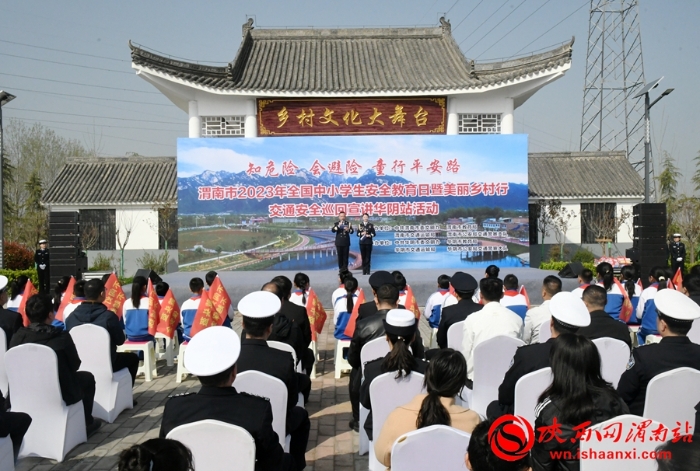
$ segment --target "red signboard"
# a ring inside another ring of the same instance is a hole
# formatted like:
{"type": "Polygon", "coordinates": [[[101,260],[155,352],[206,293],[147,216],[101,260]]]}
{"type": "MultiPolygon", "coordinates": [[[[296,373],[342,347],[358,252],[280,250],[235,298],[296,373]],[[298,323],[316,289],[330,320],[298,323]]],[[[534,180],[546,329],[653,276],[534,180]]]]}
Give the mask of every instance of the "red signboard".
{"type": "Polygon", "coordinates": [[[258,99],[258,135],[263,137],[305,135],[336,135],[401,134],[445,134],[446,104],[446,97],[400,97],[398,98],[336,99],[258,99]]]}

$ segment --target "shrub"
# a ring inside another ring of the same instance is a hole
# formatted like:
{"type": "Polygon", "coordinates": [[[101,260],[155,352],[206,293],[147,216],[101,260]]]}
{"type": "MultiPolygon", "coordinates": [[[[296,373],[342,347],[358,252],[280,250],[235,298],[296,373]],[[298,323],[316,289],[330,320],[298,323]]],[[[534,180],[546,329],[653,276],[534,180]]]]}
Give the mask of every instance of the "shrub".
{"type": "Polygon", "coordinates": [[[4,268],[11,270],[26,270],[34,267],[34,252],[30,249],[19,243],[10,241],[5,241],[3,245],[4,248],[3,253],[4,268]]]}
{"type": "Polygon", "coordinates": [[[584,248],[580,248],[576,252],[572,258],[572,261],[575,261],[583,263],[593,263],[595,259],[595,255],[589,250],[584,248]]]}
{"type": "Polygon", "coordinates": [[[99,252],[93,261],[93,265],[88,269],[91,271],[113,271],[114,259],[111,257],[107,257],[99,252]]]}
{"type": "Polygon", "coordinates": [[[0,269],[0,275],[6,276],[9,279],[8,284],[15,280],[20,276],[23,275],[27,276],[31,280],[35,287],[38,287],[38,275],[36,269],[22,270],[0,269]]]}
{"type": "MultiPolygon", "coordinates": [[[[550,261],[561,261],[560,255],[561,253],[561,247],[558,245],[552,245],[549,250],[548,255],[550,261]]],[[[568,247],[564,246],[564,254],[563,259],[567,259],[570,252],[568,247]]]]}
{"type": "Polygon", "coordinates": [[[137,259],[138,265],[139,266],[145,269],[151,270],[159,274],[163,274],[167,273],[167,269],[168,255],[165,251],[160,255],[150,252],[145,251],[142,257],[137,259]]]}
{"type": "MultiPolygon", "coordinates": [[[[548,270],[559,271],[563,269],[569,262],[563,261],[551,261],[549,262],[542,262],[539,267],[542,270],[548,270]]],[[[583,267],[590,269],[595,273],[595,265],[592,263],[583,263],[583,267]]]]}

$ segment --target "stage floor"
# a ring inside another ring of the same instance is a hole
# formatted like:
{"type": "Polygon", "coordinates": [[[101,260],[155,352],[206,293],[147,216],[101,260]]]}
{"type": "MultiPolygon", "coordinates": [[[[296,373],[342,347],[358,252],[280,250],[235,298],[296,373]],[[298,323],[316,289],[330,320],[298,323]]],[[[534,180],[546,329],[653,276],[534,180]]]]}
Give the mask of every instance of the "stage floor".
{"type": "MultiPolygon", "coordinates": [[[[224,271],[219,273],[222,281],[233,301],[234,308],[241,297],[253,291],[259,290],[263,285],[274,277],[280,275],[288,276],[292,282],[296,271],[224,271]]],[[[423,307],[428,297],[437,290],[437,278],[442,274],[452,275],[454,271],[449,271],[437,269],[413,269],[402,271],[411,286],[420,306],[423,307]]],[[[510,273],[517,276],[520,284],[525,286],[532,304],[536,305],[542,303],[541,292],[542,280],[549,275],[556,275],[558,272],[528,268],[517,268],[503,268],[500,273],[501,278],[510,273]]],[[[339,284],[336,270],[305,271],[309,277],[313,288],[326,309],[331,309],[330,300],[332,292],[337,288],[339,284]]],[[[180,305],[190,296],[189,285],[189,280],[194,277],[204,278],[206,272],[177,272],[162,276],[164,280],[169,283],[180,305]]],[[[371,293],[367,275],[362,275],[360,271],[353,271],[355,276],[366,293],[371,293]]],[[[573,290],[577,285],[577,279],[563,279],[563,290],[568,291],[573,290]]],[[[484,275],[484,271],[476,270],[463,270],[480,280],[484,275]]]]}

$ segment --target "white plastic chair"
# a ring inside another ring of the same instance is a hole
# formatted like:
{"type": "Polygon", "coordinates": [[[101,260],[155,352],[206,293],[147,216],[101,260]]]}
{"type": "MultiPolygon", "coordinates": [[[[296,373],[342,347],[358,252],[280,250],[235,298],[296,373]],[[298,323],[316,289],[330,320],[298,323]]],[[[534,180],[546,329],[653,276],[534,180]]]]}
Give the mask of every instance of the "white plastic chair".
{"type": "Polygon", "coordinates": [[[539,401],[539,397],[542,393],[552,382],[552,371],[550,366],[542,369],[526,374],[517,381],[515,388],[515,392],[514,415],[524,417],[534,428],[535,418],[535,409],[539,401]]]}
{"type": "Polygon", "coordinates": [[[68,406],[63,402],[59,383],[57,359],[55,352],[47,346],[29,343],[21,345],[8,350],[5,356],[7,373],[12,392],[12,411],[28,413],[32,418],[32,422],[25,436],[20,450],[19,457],[35,456],[52,459],[61,462],[69,451],[77,445],[87,441],[84,411],[82,401],[68,406]]]}
{"type": "Polygon", "coordinates": [[[4,330],[0,329],[0,390],[5,398],[9,397],[8,396],[8,380],[5,366],[5,362],[4,358],[7,348],[7,344],[6,335],[4,330]]]}
{"type": "Polygon", "coordinates": [[[538,342],[543,344],[551,338],[551,319],[548,319],[540,325],[539,331],[538,342]]]}
{"type": "Polygon", "coordinates": [[[348,362],[343,356],[343,348],[349,348],[350,344],[350,340],[336,340],[335,357],[334,365],[335,367],[335,378],[337,379],[341,378],[343,371],[351,370],[351,366],[348,362]]]}
{"type": "Polygon", "coordinates": [[[231,469],[230,457],[235,457],[235,470],[240,471],[254,471],[256,450],[254,440],[250,433],[242,427],[215,420],[208,419],[179,426],[169,432],[166,438],[179,441],[189,448],[193,456],[194,469],[210,471],[227,471],[231,469]]]}
{"type": "Polygon", "coordinates": [[[148,382],[152,381],[153,378],[157,377],[156,357],[155,354],[154,341],[135,342],[127,340],[123,345],[117,347],[117,352],[135,352],[139,351],[143,352],[144,359],[140,364],[136,375],[144,374],[144,380],[148,382]]]}
{"type": "MultiPolygon", "coordinates": [[[[276,341],[269,341],[268,339],[267,343],[269,347],[277,349],[291,354],[293,359],[293,364],[297,366],[295,366],[297,372],[302,373],[304,372],[301,367],[301,363],[297,364],[296,353],[291,345],[282,342],[276,341]]],[[[300,407],[304,407],[304,398],[301,392],[298,395],[298,400],[297,405],[300,407]]]]}
{"type": "MultiPolygon", "coordinates": [[[[424,375],[416,372],[413,372],[406,377],[396,379],[396,372],[387,372],[375,378],[370,385],[370,396],[372,404],[372,418],[373,434],[378,437],[387,418],[394,409],[409,402],[417,395],[424,391],[423,387],[424,375]]],[[[369,444],[369,469],[372,471],[383,471],[385,468],[376,458],[372,441],[369,444]]]]}
{"type": "Polygon", "coordinates": [[[6,437],[0,438],[0,471],[15,471],[13,445],[9,435],[6,437]]]}
{"type": "Polygon", "coordinates": [[[156,342],[156,360],[160,360],[165,359],[167,366],[173,366],[174,364],[175,352],[178,347],[178,340],[176,334],[171,338],[162,333],[158,332],[155,334],[156,342]],[[159,339],[162,339],[164,342],[164,349],[162,349],[159,339]]]}
{"type": "Polygon", "coordinates": [[[457,351],[462,351],[463,334],[464,326],[465,321],[461,321],[456,323],[449,327],[447,334],[447,346],[457,351]]]}
{"type": "Polygon", "coordinates": [[[651,334],[646,336],[645,340],[645,344],[647,344],[660,343],[660,342],[662,338],[660,335],[653,334],[651,334]]]}
{"type": "Polygon", "coordinates": [[[624,341],[607,337],[604,337],[592,340],[599,352],[601,360],[601,372],[603,379],[611,383],[616,389],[621,376],[626,370],[630,357],[630,349],[624,341]]]}
{"type": "Polygon", "coordinates": [[[520,339],[500,335],[482,342],[475,347],[474,351],[473,392],[470,404],[470,408],[482,416],[486,416],[486,410],[490,402],[498,399],[498,389],[503,380],[518,347],[526,344],[520,339]]]}
{"type": "Polygon", "coordinates": [[[653,421],[646,428],[645,440],[635,439],[625,440],[630,430],[637,430],[637,425],[648,419],[629,414],[616,417],[587,428],[591,433],[587,440],[580,441],[581,456],[590,455],[592,451],[599,452],[620,452],[621,459],[580,459],[580,471],[618,471],[623,470],[646,471],[657,471],[657,463],[655,459],[641,459],[642,455],[648,456],[648,452],[652,452],[662,443],[649,438],[650,432],[658,428],[661,423],[653,421]],[[613,434],[617,429],[621,430],[621,438],[616,441],[611,438],[603,438],[600,442],[595,432],[598,431],[603,437],[607,432],[613,434]],[[639,459],[630,459],[634,455],[639,459]],[[631,455],[625,455],[627,451],[631,455]]]}
{"type": "Polygon", "coordinates": [[[99,326],[91,324],[84,324],[74,328],[70,332],[81,360],[80,371],[88,371],[94,375],[96,386],[92,416],[112,423],[123,410],[133,408],[133,398],[131,378],[128,368],[124,368],[117,372],[113,372],[110,353],[110,338],[107,330],[99,326]]]}
{"type": "Polygon", "coordinates": [[[650,381],[647,387],[643,417],[661,422],[670,429],[676,426],[676,421],[683,425],[687,422],[694,426],[695,423],[695,406],[700,400],[700,371],[686,367],[681,367],[657,375],[650,381]]]}
{"type": "Polygon", "coordinates": [[[464,458],[471,434],[445,425],[434,425],[410,432],[398,438],[392,447],[391,456],[391,467],[392,471],[455,470],[465,469],[464,458]]]}
{"type": "Polygon", "coordinates": [[[316,378],[316,368],[317,364],[320,360],[320,357],[317,348],[317,342],[313,339],[309,347],[312,349],[314,356],[314,361],[310,375],[310,379],[312,379],[312,380],[316,378]]]}
{"type": "Polygon", "coordinates": [[[184,376],[186,378],[190,373],[186,368],[184,364],[184,359],[186,347],[189,342],[186,341],[179,345],[177,360],[178,364],[177,363],[176,378],[176,383],[181,383],[184,376]]]}
{"type": "Polygon", "coordinates": [[[360,354],[362,375],[364,375],[365,364],[370,361],[380,358],[384,358],[390,351],[388,343],[385,336],[367,342],[362,348],[360,354]]]}
{"type": "Polygon", "coordinates": [[[694,320],[690,330],[687,335],[688,337],[691,341],[692,342],[696,344],[700,344],[700,322],[694,322],[694,320]]]}
{"type": "Polygon", "coordinates": [[[237,374],[233,386],[237,391],[268,398],[272,407],[273,421],[272,423],[273,429],[278,435],[281,444],[285,451],[289,451],[289,440],[291,437],[286,437],[286,424],[287,402],[288,391],[286,385],[279,379],[258,371],[250,370],[237,374]]]}

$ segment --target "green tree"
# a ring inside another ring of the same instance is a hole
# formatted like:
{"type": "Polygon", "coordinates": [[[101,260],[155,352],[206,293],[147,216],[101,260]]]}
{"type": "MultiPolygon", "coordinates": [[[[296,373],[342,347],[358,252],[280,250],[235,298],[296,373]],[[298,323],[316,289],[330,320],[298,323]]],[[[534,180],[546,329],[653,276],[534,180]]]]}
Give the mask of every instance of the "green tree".
{"type": "Polygon", "coordinates": [[[698,152],[698,155],[693,159],[694,161],[696,166],[696,170],[692,179],[692,181],[695,185],[695,191],[700,191],[700,152],[698,152]]]}
{"type": "Polygon", "coordinates": [[[47,215],[46,211],[41,204],[41,199],[43,191],[43,187],[42,182],[37,172],[33,172],[25,184],[25,188],[27,192],[27,198],[24,207],[24,215],[20,238],[26,241],[31,241],[32,247],[39,240],[45,237],[47,232],[47,215]]]}
{"type": "Polygon", "coordinates": [[[679,170],[675,163],[675,159],[667,152],[663,151],[662,171],[657,178],[659,185],[660,202],[666,203],[667,205],[675,203],[677,192],[678,181],[681,175],[679,170]]]}

